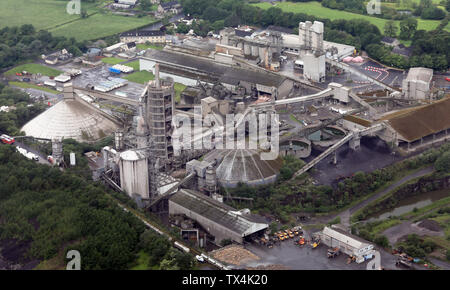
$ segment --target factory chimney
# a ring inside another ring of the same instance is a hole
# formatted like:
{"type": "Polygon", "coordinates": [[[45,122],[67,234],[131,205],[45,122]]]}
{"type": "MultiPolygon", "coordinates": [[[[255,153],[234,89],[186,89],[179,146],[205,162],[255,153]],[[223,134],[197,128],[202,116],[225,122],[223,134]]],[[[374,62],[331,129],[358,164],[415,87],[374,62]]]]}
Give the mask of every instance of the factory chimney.
{"type": "Polygon", "coordinates": [[[160,78],[159,69],[159,65],[157,62],[155,65],[155,78],[156,88],[160,89],[161,87],[160,78]]]}

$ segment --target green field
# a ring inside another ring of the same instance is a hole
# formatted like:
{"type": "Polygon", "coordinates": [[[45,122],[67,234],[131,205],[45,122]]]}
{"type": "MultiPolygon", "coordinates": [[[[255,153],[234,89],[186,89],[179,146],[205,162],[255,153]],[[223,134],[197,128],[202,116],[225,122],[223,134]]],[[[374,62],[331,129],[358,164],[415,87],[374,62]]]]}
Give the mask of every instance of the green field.
{"type": "Polygon", "coordinates": [[[140,67],[139,60],[135,60],[137,61],[134,61],[122,64],[130,67],[131,67],[135,70],[133,71],[139,71],[140,69],[140,67]]]}
{"type": "Polygon", "coordinates": [[[55,94],[59,94],[59,92],[58,91],[47,88],[48,87],[39,86],[32,84],[24,82],[19,82],[11,81],[13,82],[9,82],[9,85],[18,87],[23,88],[31,88],[55,94]]]}
{"type": "Polygon", "coordinates": [[[102,58],[102,62],[108,64],[113,65],[121,63],[125,61],[126,60],[118,58],[112,57],[104,57],[106,58],[102,58]]]}
{"type": "Polygon", "coordinates": [[[31,63],[29,64],[25,64],[17,66],[9,71],[5,72],[5,75],[14,75],[23,71],[26,71],[30,73],[35,74],[41,73],[42,75],[51,76],[57,76],[59,75],[63,72],[49,67],[38,64],[31,63]]]}
{"type": "Polygon", "coordinates": [[[124,79],[126,79],[132,82],[140,83],[141,84],[145,84],[150,80],[154,80],[154,76],[151,72],[145,71],[136,71],[124,77],[124,79]]]}
{"type": "Polygon", "coordinates": [[[186,86],[180,83],[176,83],[174,84],[175,96],[175,102],[178,103],[180,102],[181,97],[181,93],[186,87],[186,86]]]}
{"type": "Polygon", "coordinates": [[[138,44],[136,45],[138,49],[143,50],[149,49],[150,48],[158,50],[162,50],[163,48],[163,46],[162,45],[148,44],[142,43],[144,44],[138,44]]]}
{"type": "MultiPolygon", "coordinates": [[[[384,26],[388,20],[344,11],[332,9],[324,7],[318,2],[298,2],[297,3],[289,2],[276,3],[276,5],[271,5],[270,3],[264,2],[251,5],[259,7],[263,9],[268,9],[271,7],[277,7],[281,9],[285,12],[302,13],[332,20],[341,19],[364,19],[377,26],[383,34],[384,26]]],[[[440,21],[432,20],[426,20],[418,19],[418,29],[430,30],[435,29],[439,25],[440,21]]],[[[395,21],[399,26],[399,21],[395,21]]],[[[448,28],[449,26],[445,28],[450,31],[448,28]]]]}
{"type": "Polygon", "coordinates": [[[54,35],[58,36],[73,37],[80,41],[100,38],[143,26],[156,21],[152,18],[148,17],[137,18],[114,15],[98,7],[103,6],[105,1],[98,3],[82,3],[82,8],[86,10],[90,16],[87,18],[83,19],[78,15],[71,15],[67,13],[66,8],[68,1],[54,0],[1,0],[2,7],[0,10],[0,28],[7,26],[19,26],[25,24],[33,24],[37,30],[43,29],[48,30],[54,35]]]}

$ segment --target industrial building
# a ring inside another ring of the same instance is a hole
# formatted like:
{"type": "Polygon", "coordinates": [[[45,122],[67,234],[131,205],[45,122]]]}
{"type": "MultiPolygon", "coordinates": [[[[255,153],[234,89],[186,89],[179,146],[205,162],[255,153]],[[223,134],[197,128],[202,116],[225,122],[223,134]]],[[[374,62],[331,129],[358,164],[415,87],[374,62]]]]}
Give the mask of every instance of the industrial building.
{"type": "Polygon", "coordinates": [[[383,119],[387,121],[394,143],[407,151],[417,146],[428,146],[427,144],[433,143],[439,139],[450,139],[449,135],[450,131],[450,98],[446,98],[428,105],[424,105],[419,107],[406,109],[384,116],[383,119]]]}
{"type": "Polygon", "coordinates": [[[230,239],[238,243],[243,243],[246,237],[262,234],[269,226],[264,218],[250,213],[249,209],[239,211],[201,193],[191,190],[185,189],[181,189],[169,199],[169,215],[184,215],[189,218],[194,220],[204,228],[208,232],[215,237],[215,243],[218,244],[225,239],[230,239]]]}
{"type": "Polygon", "coordinates": [[[149,50],[140,60],[140,69],[155,72],[154,68],[156,63],[160,63],[160,71],[161,77],[170,77],[176,82],[191,86],[195,86],[198,80],[210,84],[219,83],[223,85],[232,92],[237,93],[240,87],[245,89],[245,95],[261,94],[270,95],[276,99],[287,97],[293,86],[293,81],[280,75],[265,71],[245,69],[240,67],[221,64],[216,62],[212,59],[205,58],[179,53],[169,51],[149,50]]]}
{"type": "Polygon", "coordinates": [[[403,80],[402,85],[402,91],[404,95],[405,99],[414,100],[423,100],[428,98],[430,94],[431,82],[433,75],[433,70],[431,69],[420,67],[410,68],[407,77],[403,80]]]}
{"type": "Polygon", "coordinates": [[[120,42],[125,43],[135,42],[136,43],[144,43],[149,42],[155,44],[165,44],[166,42],[166,36],[164,32],[159,30],[133,30],[135,31],[130,31],[120,34],[120,42]]]}
{"type": "Polygon", "coordinates": [[[36,117],[24,125],[21,129],[28,136],[32,136],[38,138],[50,139],[59,138],[72,138],[81,142],[95,141],[110,135],[120,127],[120,122],[111,116],[91,105],[76,95],[74,93],[70,83],[64,86],[64,98],[53,106],[36,117]]]}
{"type": "Polygon", "coordinates": [[[322,231],[318,233],[321,241],[329,247],[333,248],[337,247],[343,253],[355,258],[357,263],[363,263],[366,259],[371,258],[374,252],[374,246],[366,241],[345,231],[337,225],[333,225],[330,227],[325,227],[322,231]]]}
{"type": "Polygon", "coordinates": [[[147,111],[149,130],[150,135],[152,136],[153,146],[151,149],[154,157],[161,158],[161,161],[165,161],[171,159],[173,156],[173,150],[171,137],[172,133],[171,125],[172,123],[172,118],[174,110],[174,98],[175,94],[174,87],[174,82],[170,79],[166,79],[164,80],[160,79],[159,66],[158,63],[155,67],[156,72],[155,73],[156,79],[148,85],[146,93],[147,111]]]}

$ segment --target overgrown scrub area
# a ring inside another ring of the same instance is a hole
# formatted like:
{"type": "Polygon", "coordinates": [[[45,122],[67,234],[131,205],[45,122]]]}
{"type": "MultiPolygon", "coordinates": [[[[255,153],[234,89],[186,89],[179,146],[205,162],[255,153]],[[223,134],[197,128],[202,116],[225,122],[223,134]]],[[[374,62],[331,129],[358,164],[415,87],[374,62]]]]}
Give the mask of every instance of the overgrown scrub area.
{"type": "Polygon", "coordinates": [[[0,179],[5,182],[0,183],[0,239],[5,240],[14,239],[18,242],[29,242],[29,248],[24,258],[32,258],[42,260],[48,260],[54,258],[62,249],[64,253],[70,249],[80,250],[82,259],[82,269],[126,269],[135,258],[140,235],[144,230],[144,225],[139,220],[129,213],[125,212],[106,196],[106,191],[103,186],[89,182],[78,176],[69,172],[61,172],[59,169],[37,164],[26,159],[14,150],[13,146],[5,145],[0,147],[0,179]]]}
{"type": "Polygon", "coordinates": [[[450,144],[446,144],[439,149],[431,149],[413,158],[396,163],[390,166],[367,173],[361,172],[356,172],[353,176],[340,181],[335,188],[328,186],[319,186],[313,185],[305,175],[290,181],[290,179],[294,172],[303,166],[303,162],[290,156],[286,157],[280,173],[279,179],[276,184],[270,186],[256,187],[252,187],[242,184],[233,189],[228,190],[232,196],[246,197],[254,199],[252,203],[243,202],[237,203],[235,202],[231,204],[236,207],[249,207],[260,214],[271,215],[279,219],[283,224],[292,221],[291,215],[295,213],[326,213],[344,208],[353,202],[369,195],[399,176],[405,171],[417,169],[424,166],[433,164],[444,152],[450,150],[450,144]]]}
{"type": "Polygon", "coordinates": [[[412,181],[396,189],[392,193],[373,202],[354,215],[353,220],[358,221],[364,220],[368,217],[376,214],[384,210],[394,209],[400,201],[406,198],[432,191],[449,188],[450,179],[449,175],[450,171],[448,162],[450,161],[450,144],[446,144],[437,149],[432,149],[428,151],[423,155],[416,158],[419,160],[407,160],[408,166],[416,166],[425,162],[435,164],[436,172],[412,181]]]}
{"type": "Polygon", "coordinates": [[[0,132],[10,135],[20,135],[20,128],[28,121],[38,115],[45,110],[45,104],[33,103],[28,94],[16,89],[0,84],[0,106],[6,106],[15,107],[15,109],[11,107],[9,112],[0,112],[0,132]]]}
{"type": "Polygon", "coordinates": [[[193,257],[191,254],[182,252],[172,247],[171,246],[167,238],[152,231],[146,231],[140,235],[140,241],[138,245],[139,253],[141,259],[130,269],[143,269],[178,270],[186,270],[190,269],[194,266],[193,257]]]}
{"type": "Polygon", "coordinates": [[[429,240],[421,238],[418,235],[414,234],[410,234],[412,235],[408,235],[405,241],[398,243],[398,247],[400,250],[404,250],[407,254],[413,257],[422,258],[424,258],[426,255],[431,253],[436,249],[437,245],[433,242],[429,240]]]}

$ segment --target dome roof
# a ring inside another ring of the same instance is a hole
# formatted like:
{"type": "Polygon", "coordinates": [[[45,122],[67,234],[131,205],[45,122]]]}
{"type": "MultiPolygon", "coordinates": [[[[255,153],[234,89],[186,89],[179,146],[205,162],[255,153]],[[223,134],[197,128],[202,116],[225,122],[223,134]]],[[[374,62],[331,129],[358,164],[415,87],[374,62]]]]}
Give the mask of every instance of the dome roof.
{"type": "Polygon", "coordinates": [[[72,138],[78,141],[95,141],[111,134],[119,128],[119,123],[105,113],[92,106],[81,101],[64,99],[59,102],[24,125],[21,130],[25,132],[27,136],[32,136],[38,138],[52,139],[55,138],[72,138]]]}
{"type": "Polygon", "coordinates": [[[217,178],[220,184],[225,187],[235,187],[240,182],[241,182],[251,185],[261,185],[275,182],[283,162],[280,157],[274,160],[262,160],[260,157],[260,152],[257,150],[238,149],[234,150],[216,150],[212,151],[205,156],[203,160],[209,162],[217,160],[216,171],[217,178]]]}

